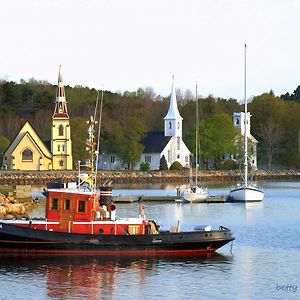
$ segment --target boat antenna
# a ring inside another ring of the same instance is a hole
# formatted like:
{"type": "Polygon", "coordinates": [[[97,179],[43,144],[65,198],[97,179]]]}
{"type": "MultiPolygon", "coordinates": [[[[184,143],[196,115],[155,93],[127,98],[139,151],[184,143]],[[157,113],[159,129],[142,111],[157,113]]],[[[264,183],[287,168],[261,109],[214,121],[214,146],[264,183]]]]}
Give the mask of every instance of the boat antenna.
{"type": "Polygon", "coordinates": [[[195,143],[196,148],[195,150],[196,162],[195,179],[195,184],[197,187],[198,183],[198,132],[199,128],[198,119],[198,94],[197,92],[198,88],[198,84],[196,81],[196,117],[195,124],[196,128],[195,143]]]}
{"type": "MultiPolygon", "coordinates": [[[[97,174],[99,162],[99,158],[100,144],[101,124],[102,120],[102,116],[103,100],[103,88],[101,92],[100,110],[99,116],[98,131],[97,141],[96,158],[96,163],[95,180],[95,188],[97,185],[97,174]]],[[[99,90],[98,92],[97,99],[97,104],[98,102],[99,90]]]]}
{"type": "Polygon", "coordinates": [[[245,43],[244,48],[244,114],[245,112],[244,121],[244,175],[245,187],[247,187],[248,181],[248,158],[247,139],[247,106],[246,83],[246,74],[247,76],[246,69],[246,51],[247,47],[245,43]]]}

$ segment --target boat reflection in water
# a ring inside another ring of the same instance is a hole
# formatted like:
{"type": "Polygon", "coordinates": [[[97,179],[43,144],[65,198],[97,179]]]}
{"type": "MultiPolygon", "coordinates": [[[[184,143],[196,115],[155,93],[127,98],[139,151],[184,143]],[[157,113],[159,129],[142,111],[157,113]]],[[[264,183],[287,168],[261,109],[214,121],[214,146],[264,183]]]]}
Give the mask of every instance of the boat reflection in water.
{"type": "Polygon", "coordinates": [[[81,256],[61,256],[57,257],[39,256],[21,256],[1,255],[0,260],[0,271],[8,276],[14,276],[21,279],[26,283],[27,279],[32,285],[45,287],[45,291],[39,291],[50,298],[61,299],[101,299],[113,296],[119,296],[129,291],[123,290],[125,286],[129,287],[132,283],[142,293],[151,275],[156,274],[161,269],[166,269],[173,270],[177,268],[181,268],[185,265],[190,268],[192,266],[199,268],[200,267],[214,266],[217,268],[230,268],[229,262],[232,258],[215,253],[211,253],[202,257],[192,258],[183,261],[176,258],[159,258],[155,257],[149,258],[121,258],[111,257],[105,258],[101,257],[81,256]]]}

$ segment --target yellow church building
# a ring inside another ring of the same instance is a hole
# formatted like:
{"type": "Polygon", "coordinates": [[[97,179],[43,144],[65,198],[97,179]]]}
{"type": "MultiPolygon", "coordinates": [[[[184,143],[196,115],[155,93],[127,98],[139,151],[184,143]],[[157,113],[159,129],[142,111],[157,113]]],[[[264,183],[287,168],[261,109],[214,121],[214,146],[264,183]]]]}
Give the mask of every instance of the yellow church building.
{"type": "Polygon", "coordinates": [[[60,67],[59,66],[58,83],[54,112],[52,118],[51,145],[48,145],[43,142],[29,122],[26,122],[6,150],[4,154],[3,165],[9,170],[73,170],[73,165],[71,131],[69,121],[68,107],[65,95],[65,91],[60,67]]]}

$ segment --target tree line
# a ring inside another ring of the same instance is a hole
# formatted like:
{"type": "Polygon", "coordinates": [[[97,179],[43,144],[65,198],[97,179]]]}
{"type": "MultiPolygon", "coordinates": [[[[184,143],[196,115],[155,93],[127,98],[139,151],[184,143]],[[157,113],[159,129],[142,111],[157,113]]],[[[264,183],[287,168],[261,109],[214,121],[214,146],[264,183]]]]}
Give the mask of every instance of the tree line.
{"type": "MultiPolygon", "coordinates": [[[[103,91],[103,107],[100,152],[115,152],[130,169],[136,164],[143,149],[140,141],[147,131],[163,131],[163,119],[167,112],[169,104],[169,97],[158,96],[150,86],[133,92],[117,92],[103,91]]],[[[300,85],[293,93],[276,96],[272,91],[256,96],[249,100],[248,109],[251,113],[251,133],[258,141],[258,165],[271,169],[277,166],[294,169],[300,168],[299,150],[300,142],[300,85]]],[[[183,139],[191,151],[195,153],[195,130],[199,130],[200,144],[200,155],[203,162],[214,160],[217,167],[221,168],[224,153],[238,153],[239,144],[233,142],[237,134],[232,123],[232,113],[243,111],[243,104],[236,99],[226,99],[212,96],[204,97],[198,97],[199,113],[200,119],[199,128],[195,129],[195,97],[191,91],[182,91],[178,89],[176,92],[179,110],[183,118],[183,139]]],[[[44,81],[32,79],[27,81],[22,80],[18,83],[10,81],[0,81],[0,156],[16,135],[25,121],[29,121],[43,140],[51,140],[51,119],[53,112],[57,86],[44,81]]],[[[85,143],[86,129],[86,120],[93,114],[98,91],[92,88],[77,86],[73,87],[65,86],[66,97],[68,102],[72,137],[74,162],[86,159],[85,143]]]]}

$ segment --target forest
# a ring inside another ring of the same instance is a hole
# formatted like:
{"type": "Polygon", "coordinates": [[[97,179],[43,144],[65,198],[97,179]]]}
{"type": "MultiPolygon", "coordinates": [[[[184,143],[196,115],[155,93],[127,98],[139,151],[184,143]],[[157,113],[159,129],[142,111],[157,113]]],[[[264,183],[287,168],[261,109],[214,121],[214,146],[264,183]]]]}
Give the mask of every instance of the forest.
{"type": "MultiPolygon", "coordinates": [[[[147,131],[163,131],[163,119],[167,112],[169,103],[169,97],[158,96],[150,86],[131,92],[117,92],[103,91],[103,107],[100,152],[113,151],[119,155],[125,163],[133,166],[143,149],[139,142],[147,131]]],[[[292,92],[277,97],[272,90],[257,96],[248,99],[248,109],[251,113],[251,134],[258,140],[258,167],[266,169],[282,168],[293,169],[300,169],[300,85],[292,92]]],[[[32,79],[27,81],[22,80],[18,83],[4,80],[0,81],[0,165],[5,150],[16,135],[25,121],[29,121],[33,127],[44,141],[51,139],[51,123],[57,86],[44,81],[32,79]]],[[[238,151],[236,143],[233,142],[236,135],[232,123],[232,113],[243,111],[243,104],[236,99],[224,99],[210,95],[206,97],[198,97],[200,125],[198,129],[200,134],[200,153],[203,161],[213,160],[217,162],[216,167],[222,169],[222,158],[225,153],[234,153],[238,151]]],[[[65,90],[69,111],[72,137],[74,162],[86,158],[85,144],[86,130],[86,121],[94,112],[98,91],[92,88],[77,86],[73,87],[65,86],[65,90]]],[[[179,111],[183,119],[183,139],[191,151],[195,152],[195,97],[190,90],[184,91],[177,88],[176,92],[179,111]]]]}

